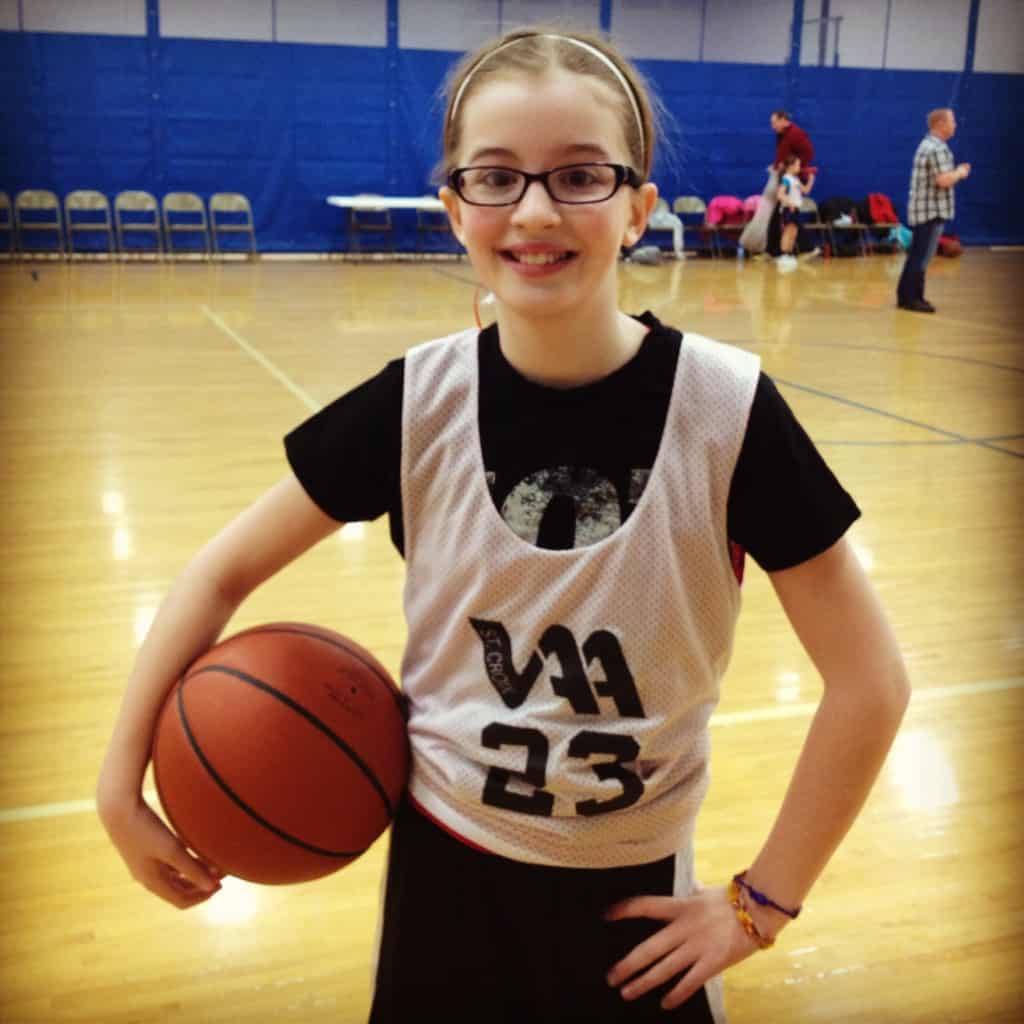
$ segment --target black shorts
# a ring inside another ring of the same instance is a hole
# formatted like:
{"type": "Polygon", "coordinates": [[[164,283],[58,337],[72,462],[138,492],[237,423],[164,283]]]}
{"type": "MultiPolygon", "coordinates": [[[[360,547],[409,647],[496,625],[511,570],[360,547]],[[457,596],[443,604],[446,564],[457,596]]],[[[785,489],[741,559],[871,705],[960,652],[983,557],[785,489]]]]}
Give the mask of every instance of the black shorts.
{"type": "Polygon", "coordinates": [[[406,804],[400,809],[392,827],[382,932],[370,1024],[405,1024],[434,1019],[450,1024],[654,1024],[714,1024],[704,988],[675,1011],[661,1011],[659,1002],[679,978],[628,1004],[605,980],[607,970],[663,925],[647,919],[606,922],[602,916],[611,905],[632,895],[673,893],[675,858],[633,867],[590,870],[528,864],[478,851],[456,839],[406,804]]]}
{"type": "Polygon", "coordinates": [[[791,207],[781,206],[781,225],[785,227],[791,224],[795,225],[799,225],[799,211],[791,207]]]}

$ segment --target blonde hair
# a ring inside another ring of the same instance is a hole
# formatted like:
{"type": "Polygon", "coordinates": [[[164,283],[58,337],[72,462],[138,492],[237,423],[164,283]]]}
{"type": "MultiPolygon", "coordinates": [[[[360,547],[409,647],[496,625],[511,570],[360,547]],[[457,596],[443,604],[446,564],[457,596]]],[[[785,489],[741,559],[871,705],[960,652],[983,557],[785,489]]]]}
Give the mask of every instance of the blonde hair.
{"type": "Polygon", "coordinates": [[[451,171],[462,143],[461,118],[467,101],[482,85],[503,75],[522,74],[538,76],[553,68],[590,76],[604,83],[621,98],[618,104],[620,120],[633,167],[645,180],[650,176],[659,121],[654,101],[640,73],[601,36],[574,30],[540,27],[513,31],[491,41],[463,59],[453,70],[446,81],[444,91],[447,98],[443,134],[443,172],[451,171]]]}

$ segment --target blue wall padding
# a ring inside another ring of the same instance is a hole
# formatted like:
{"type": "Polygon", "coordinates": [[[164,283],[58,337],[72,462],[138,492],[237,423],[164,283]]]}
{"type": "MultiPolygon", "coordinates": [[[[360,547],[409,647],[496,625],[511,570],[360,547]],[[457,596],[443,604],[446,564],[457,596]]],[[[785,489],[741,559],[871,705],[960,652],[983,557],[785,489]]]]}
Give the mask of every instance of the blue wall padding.
{"type": "Polygon", "coordinates": [[[435,169],[441,158],[441,140],[445,102],[441,94],[441,87],[447,73],[459,58],[459,54],[419,50],[398,50],[399,92],[398,103],[400,129],[398,142],[401,170],[408,194],[417,194],[431,190],[429,186],[435,169]]]}
{"type": "Polygon", "coordinates": [[[665,126],[666,143],[657,156],[653,175],[669,202],[677,195],[690,194],[707,198],[719,194],[746,196],[762,190],[775,145],[768,121],[771,111],[780,107],[786,87],[785,67],[733,64],[703,64],[647,60],[637,64],[671,114],[665,126]]]}
{"type": "MultiPolygon", "coordinates": [[[[0,189],[48,188],[62,196],[74,188],[95,188],[112,197],[121,189],[146,189],[159,197],[171,190],[244,192],[253,203],[259,247],[265,251],[323,251],[347,248],[346,213],[325,204],[327,194],[369,191],[410,196],[432,191],[431,174],[440,156],[441,82],[458,54],[423,50],[0,31],[0,84],[6,100],[0,113],[0,189]]],[[[903,219],[912,157],[932,107],[954,104],[960,124],[953,153],[974,165],[974,176],[958,189],[955,229],[967,243],[1024,243],[1024,206],[1012,196],[1024,145],[1014,128],[1017,112],[1024,107],[1024,75],[891,71],[642,60],[639,64],[671,113],[654,176],[664,196],[760,193],[775,149],[767,118],[773,108],[787,107],[815,141],[821,172],[814,196],[888,194],[903,219]]],[[[396,214],[400,248],[415,247],[415,216],[396,214]]]]}
{"type": "Polygon", "coordinates": [[[957,115],[962,127],[952,144],[958,159],[972,162],[972,175],[958,193],[958,223],[962,223],[962,237],[969,242],[975,237],[994,242],[1017,243],[1024,241],[1024,204],[1020,199],[1021,169],[1024,165],[1024,139],[1018,129],[1019,112],[1024,108],[1024,75],[976,74],[969,75],[962,91],[957,115]]]}

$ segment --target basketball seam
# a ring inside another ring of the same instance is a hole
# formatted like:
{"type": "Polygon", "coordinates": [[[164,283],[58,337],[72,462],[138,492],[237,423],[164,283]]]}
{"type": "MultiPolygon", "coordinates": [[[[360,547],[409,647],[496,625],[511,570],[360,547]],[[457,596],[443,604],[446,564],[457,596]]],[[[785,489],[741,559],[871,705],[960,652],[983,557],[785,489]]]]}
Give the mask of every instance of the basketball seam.
{"type": "Polygon", "coordinates": [[[211,777],[227,796],[246,813],[276,835],[289,842],[315,853],[329,857],[356,857],[366,851],[333,851],[320,848],[288,833],[265,819],[242,799],[220,775],[204,753],[188,722],[184,701],[184,684],[199,675],[209,672],[222,672],[262,690],[291,708],[324,734],[349,757],[370,783],[384,804],[389,820],[394,817],[390,799],[377,778],[356,752],[322,722],[290,697],[261,681],[229,666],[212,665],[201,668],[186,678],[178,689],[177,700],[180,721],[191,748],[211,777]]]}
{"type": "Polygon", "coordinates": [[[193,751],[211,777],[228,797],[247,814],[268,830],[288,842],[314,853],[331,858],[357,857],[366,851],[332,851],[317,847],[302,840],[281,829],[267,820],[242,800],[217,772],[202,751],[189,726],[184,708],[181,688],[178,690],[178,703],[179,717],[187,739],[193,751]]]}
{"type": "Polygon", "coordinates": [[[321,641],[344,651],[364,665],[385,689],[402,714],[404,720],[406,712],[402,695],[387,675],[382,673],[380,668],[359,651],[341,642],[337,639],[314,631],[292,626],[257,626],[235,635],[259,633],[267,634],[282,633],[308,637],[321,641]]]}
{"type": "Polygon", "coordinates": [[[394,814],[394,809],[388,794],[372,769],[346,741],[332,730],[321,720],[295,700],[283,692],[263,681],[231,666],[213,664],[204,666],[184,679],[182,686],[197,675],[213,671],[223,672],[262,690],[288,706],[325,735],[347,755],[366,777],[381,799],[390,819],[394,814]]]}

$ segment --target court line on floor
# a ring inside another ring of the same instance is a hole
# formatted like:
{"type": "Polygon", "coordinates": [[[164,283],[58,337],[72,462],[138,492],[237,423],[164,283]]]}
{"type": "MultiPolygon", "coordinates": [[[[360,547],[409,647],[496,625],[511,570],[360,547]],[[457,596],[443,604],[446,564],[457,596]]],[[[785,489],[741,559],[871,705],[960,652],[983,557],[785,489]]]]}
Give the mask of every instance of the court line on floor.
{"type": "Polygon", "coordinates": [[[467,285],[474,288],[482,287],[480,282],[440,268],[432,267],[433,272],[445,277],[467,285]]]}
{"type": "Polygon", "coordinates": [[[891,441],[847,440],[835,440],[815,438],[813,443],[818,446],[878,447],[916,447],[926,446],[931,447],[964,445],[972,443],[971,439],[930,440],[910,441],[891,441]]]}
{"type": "MultiPolygon", "coordinates": [[[[997,447],[997,442],[1024,440],[1024,434],[1012,434],[975,438],[966,438],[962,440],[946,439],[909,441],[878,441],[842,439],[844,440],[815,439],[816,445],[893,447],[906,446],[948,446],[977,443],[990,447],[997,447]]],[[[1000,448],[1003,452],[1009,450],[1000,448]]]]}
{"type": "MultiPolygon", "coordinates": [[[[911,705],[928,704],[943,700],[992,694],[1024,689],[1024,677],[1011,677],[1002,680],[982,681],[913,691],[911,705]]],[[[711,728],[725,728],[747,724],[812,716],[818,708],[817,702],[799,702],[743,711],[714,714],[710,721],[711,728]]],[[[95,800],[88,799],[34,805],[0,810],[0,825],[85,813],[95,813],[95,800]]],[[[155,791],[148,790],[143,793],[149,803],[157,800],[155,791]]]]}
{"type": "MultiPolygon", "coordinates": [[[[795,343],[804,348],[851,349],[860,352],[870,351],[902,356],[911,356],[917,358],[959,362],[1016,373],[1024,374],[1024,366],[1017,366],[995,362],[990,360],[925,351],[913,351],[896,347],[837,342],[821,342],[802,340],[795,343]]],[[[780,343],[772,341],[744,340],[730,342],[734,344],[756,347],[761,346],[769,347],[780,343]]]]}
{"type": "Polygon", "coordinates": [[[1019,330],[1017,329],[995,324],[989,324],[978,321],[963,320],[952,318],[942,315],[940,311],[933,322],[937,325],[946,326],[962,327],[974,330],[985,330],[1010,335],[1015,339],[1019,336],[1019,330]]]}
{"type": "Polygon", "coordinates": [[[953,441],[985,448],[1018,458],[1024,458],[1024,453],[1019,453],[982,439],[975,439],[897,414],[828,392],[773,375],[774,382],[781,384],[867,412],[940,435],[953,441]]]}
{"type": "MultiPolygon", "coordinates": [[[[1004,680],[984,681],[968,684],[961,684],[917,690],[912,693],[911,701],[913,705],[932,703],[941,700],[1003,692],[1024,688],[1024,677],[1011,677],[1004,680]]],[[[738,712],[731,712],[713,715],[710,722],[711,726],[727,727],[735,725],[810,716],[818,709],[818,702],[800,702],[738,712]]]]}
{"type": "MultiPolygon", "coordinates": [[[[800,293],[806,297],[829,301],[849,307],[863,313],[896,313],[897,309],[894,300],[892,305],[876,306],[864,306],[841,296],[837,296],[819,288],[803,288],[800,293]]],[[[946,325],[962,327],[979,330],[986,330],[1017,337],[1018,329],[998,324],[990,324],[978,321],[963,320],[946,316],[940,313],[930,322],[936,325],[946,325]]]]}
{"type": "Polygon", "coordinates": [[[229,337],[255,361],[261,365],[291,393],[301,401],[310,411],[317,412],[322,408],[322,404],[315,400],[255,347],[223,321],[219,316],[204,304],[199,307],[204,315],[217,327],[229,337]]]}
{"type": "MultiPolygon", "coordinates": [[[[977,358],[930,352],[914,352],[909,354],[918,357],[960,362],[1018,373],[1024,373],[1024,368],[977,358]]],[[[898,348],[881,346],[866,346],[847,343],[811,342],[803,341],[798,343],[803,347],[851,348],[861,351],[878,351],[898,355],[907,355],[906,351],[898,348]]],[[[479,282],[444,269],[431,268],[435,273],[475,288],[481,286],[479,282]]],[[[941,322],[966,326],[976,326],[1005,333],[1015,333],[1013,329],[997,325],[976,324],[968,321],[956,321],[944,318],[941,322]]],[[[775,342],[745,339],[741,341],[721,338],[731,344],[749,346],[770,346],[775,342]]],[[[825,295],[817,292],[807,292],[813,297],[827,298],[840,304],[860,309],[857,305],[848,300],[825,295]]]]}

